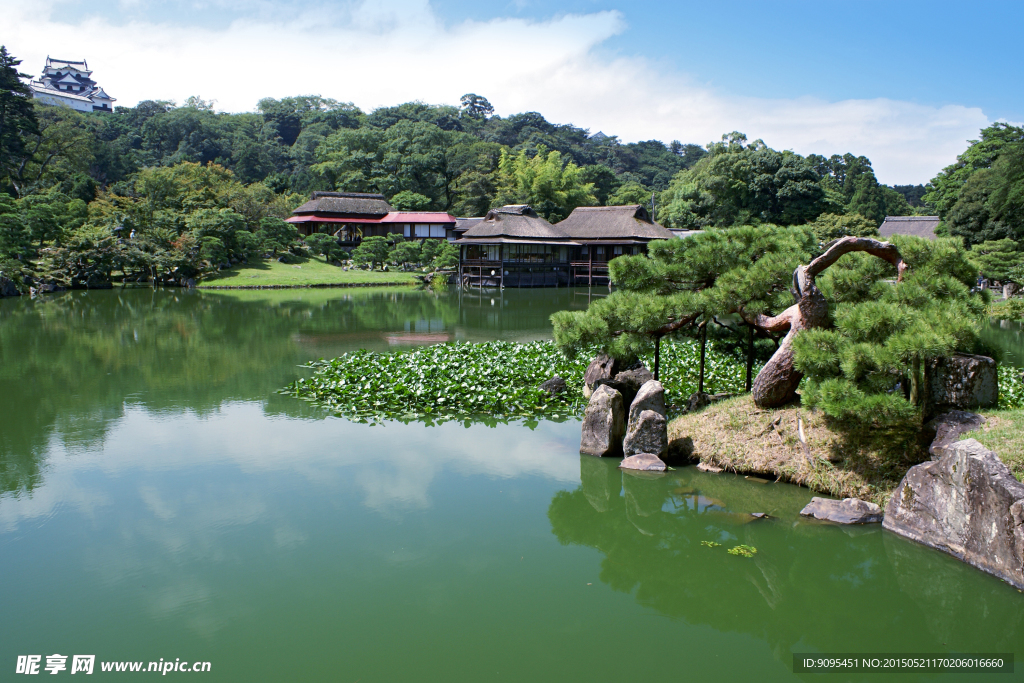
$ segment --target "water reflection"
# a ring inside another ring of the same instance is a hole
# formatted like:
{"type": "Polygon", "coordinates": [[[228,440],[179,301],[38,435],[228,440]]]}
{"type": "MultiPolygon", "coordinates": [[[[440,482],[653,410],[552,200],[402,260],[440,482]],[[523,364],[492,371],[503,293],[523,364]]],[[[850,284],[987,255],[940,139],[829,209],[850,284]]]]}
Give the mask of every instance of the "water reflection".
{"type": "Polygon", "coordinates": [[[982,339],[988,344],[1001,353],[1001,362],[1018,367],[1024,367],[1024,322],[1004,320],[992,320],[987,326],[982,329],[982,339]]]}
{"type": "Polygon", "coordinates": [[[640,477],[617,470],[617,461],[580,456],[580,487],[556,493],[547,511],[554,535],[563,544],[591,547],[602,552],[600,580],[617,591],[631,593],[640,604],[687,623],[708,625],[719,631],[747,633],[769,643],[779,663],[790,665],[793,652],[894,652],[893,633],[899,633],[897,652],[971,652],[1012,651],[1022,643],[1019,593],[995,579],[942,554],[882,531],[879,527],[841,527],[800,519],[797,512],[811,498],[808,490],[780,484],[754,484],[738,476],[702,474],[691,466],[659,476],[640,477]],[[726,550],[743,543],[759,550],[752,558],[729,555],[726,550]],[[753,512],[770,513],[770,519],[755,519],[753,512]],[[722,544],[712,548],[701,541],[722,544]]]}

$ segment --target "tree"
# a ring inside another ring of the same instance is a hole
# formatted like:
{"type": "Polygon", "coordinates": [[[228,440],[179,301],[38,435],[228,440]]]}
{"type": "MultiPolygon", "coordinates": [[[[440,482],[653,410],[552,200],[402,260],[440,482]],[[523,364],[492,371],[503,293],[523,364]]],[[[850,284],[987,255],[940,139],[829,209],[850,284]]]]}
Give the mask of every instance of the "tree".
{"type": "Polygon", "coordinates": [[[606,297],[593,302],[585,312],[563,311],[552,316],[556,343],[571,356],[595,344],[621,360],[630,361],[641,355],[654,352],[656,369],[659,362],[658,348],[661,337],[689,330],[706,340],[706,327],[717,316],[740,314],[748,325],[757,327],[755,316],[792,302],[791,288],[793,268],[816,248],[816,241],[808,229],[767,226],[745,226],[711,231],[681,240],[660,240],[649,244],[649,256],[623,256],[610,261],[609,268],[616,290],[606,297]]]}
{"type": "Polygon", "coordinates": [[[649,205],[652,198],[652,191],[639,183],[631,181],[623,184],[611,195],[608,197],[607,206],[618,206],[636,204],[649,205]]]}
{"type": "Polygon", "coordinates": [[[957,157],[957,161],[944,169],[930,182],[931,190],[923,197],[924,201],[935,205],[940,216],[944,216],[959,201],[962,189],[969,179],[980,170],[991,168],[1004,151],[1018,146],[1024,139],[1024,128],[1002,122],[998,122],[981,131],[980,140],[971,140],[967,149],[957,157]]]}
{"type": "Polygon", "coordinates": [[[430,265],[435,270],[449,270],[457,267],[459,262],[459,248],[453,244],[446,241],[440,243],[439,247],[436,251],[433,259],[430,265]]]}
{"type": "Polygon", "coordinates": [[[593,185],[582,182],[579,167],[571,161],[563,164],[561,154],[556,151],[548,151],[542,144],[534,157],[528,156],[525,150],[513,155],[502,149],[498,167],[498,191],[492,206],[515,204],[529,204],[541,215],[551,222],[557,222],[565,217],[578,206],[592,206],[598,202],[593,194],[593,185]]]}
{"type": "Polygon", "coordinates": [[[431,202],[431,198],[408,190],[405,190],[393,196],[389,202],[394,208],[400,211],[423,211],[429,209],[431,202]]]}
{"type": "Polygon", "coordinates": [[[372,271],[378,264],[382,264],[387,260],[390,249],[387,240],[381,236],[372,236],[363,239],[359,246],[352,251],[352,258],[357,265],[362,265],[369,264],[372,271]]]}
{"type": "Polygon", "coordinates": [[[460,102],[462,110],[466,115],[475,118],[487,118],[494,114],[494,109],[487,99],[474,93],[470,93],[460,97],[460,102]]]}
{"type": "Polygon", "coordinates": [[[0,45],[0,174],[0,180],[11,174],[25,155],[25,135],[38,135],[39,131],[37,118],[31,99],[31,93],[27,85],[20,78],[29,78],[29,75],[20,73],[17,68],[22,62],[8,53],[5,46],[0,45]]]}
{"type": "Polygon", "coordinates": [[[1019,244],[1011,239],[1004,238],[1000,240],[988,241],[975,245],[967,254],[967,258],[983,277],[994,280],[1005,281],[1013,279],[1010,273],[1024,265],[1024,252],[1020,251],[1019,244]]]}
{"type": "Polygon", "coordinates": [[[421,246],[419,242],[415,240],[403,240],[403,241],[395,243],[389,252],[388,259],[391,263],[401,266],[419,263],[421,259],[421,246]]]}
{"type": "Polygon", "coordinates": [[[269,251],[274,255],[281,251],[288,251],[298,238],[298,233],[294,225],[287,223],[279,218],[273,217],[268,217],[261,220],[256,234],[259,239],[263,249],[269,251]]]}
{"type": "Polygon", "coordinates": [[[8,171],[9,181],[19,196],[26,196],[76,172],[87,170],[93,158],[92,147],[95,135],[94,122],[77,112],[65,107],[38,105],[36,116],[39,125],[35,131],[23,131],[25,141],[19,158],[13,161],[8,171]]]}
{"type": "MultiPolygon", "coordinates": [[[[976,275],[959,240],[943,239],[932,242],[918,238],[895,236],[890,244],[866,238],[846,237],[793,275],[799,292],[799,303],[775,319],[780,323],[787,319],[792,373],[807,374],[803,397],[807,406],[819,406],[828,415],[846,421],[891,424],[929,416],[927,364],[931,359],[960,352],[979,352],[979,325],[984,320],[985,298],[970,291],[976,275]],[[830,313],[829,301],[837,304],[830,313]]],[[[785,370],[786,341],[764,371],[763,389],[775,373],[785,370]]],[[[761,393],[761,405],[776,405],[787,398],[778,375],[777,392],[761,393]]]]}
{"type": "Polygon", "coordinates": [[[827,243],[845,236],[853,236],[862,237],[878,235],[878,228],[875,222],[857,213],[846,215],[826,213],[817,217],[809,226],[822,244],[827,243]]]}

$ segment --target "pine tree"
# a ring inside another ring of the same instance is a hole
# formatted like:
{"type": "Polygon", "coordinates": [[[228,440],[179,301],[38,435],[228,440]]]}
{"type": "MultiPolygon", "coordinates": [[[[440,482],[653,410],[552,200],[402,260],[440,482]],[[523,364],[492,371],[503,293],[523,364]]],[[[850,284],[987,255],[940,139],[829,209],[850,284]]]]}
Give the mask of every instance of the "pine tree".
{"type": "Polygon", "coordinates": [[[22,63],[8,53],[5,46],[0,45],[0,178],[8,176],[25,154],[23,134],[38,134],[39,130],[29,88],[20,79],[30,76],[19,73],[16,67],[22,63]]]}

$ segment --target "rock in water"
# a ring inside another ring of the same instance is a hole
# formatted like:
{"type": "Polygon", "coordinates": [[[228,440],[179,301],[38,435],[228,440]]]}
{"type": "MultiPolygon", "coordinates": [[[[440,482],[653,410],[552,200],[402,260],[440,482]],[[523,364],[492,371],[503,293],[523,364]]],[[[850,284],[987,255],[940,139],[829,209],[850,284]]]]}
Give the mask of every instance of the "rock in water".
{"type": "Polygon", "coordinates": [[[13,281],[4,276],[0,276],[0,297],[10,297],[19,296],[20,292],[13,281]]]}
{"type": "Polygon", "coordinates": [[[612,378],[619,370],[619,362],[606,354],[601,353],[592,360],[585,373],[584,378],[584,386],[583,390],[584,396],[589,399],[595,388],[595,385],[598,380],[612,378]]]}
{"type": "Polygon", "coordinates": [[[925,425],[925,430],[934,430],[935,436],[930,445],[928,450],[932,460],[938,460],[946,454],[948,448],[958,441],[962,434],[978,429],[986,422],[985,418],[975,413],[957,410],[951,410],[936,417],[925,425]]]}
{"type": "Polygon", "coordinates": [[[873,503],[854,498],[848,498],[841,500],[835,500],[816,497],[812,497],[810,503],[801,510],[800,514],[804,516],[811,516],[816,519],[830,521],[841,524],[864,524],[881,522],[883,518],[883,513],[880,507],[873,503]]]}
{"type": "Polygon", "coordinates": [[[650,453],[640,453],[624,458],[618,467],[626,469],[645,471],[666,471],[666,465],[658,456],[650,453]]]}
{"type": "Polygon", "coordinates": [[[586,454],[597,456],[614,456],[621,453],[625,420],[623,400],[621,394],[610,387],[602,385],[597,388],[591,396],[583,418],[580,452],[586,454]]]}
{"type": "Polygon", "coordinates": [[[699,471],[716,474],[723,472],[723,468],[715,466],[711,464],[703,462],[699,462],[696,467],[699,471]]]}
{"type": "Polygon", "coordinates": [[[538,388],[552,396],[555,396],[563,392],[566,388],[566,381],[562,378],[556,375],[550,379],[540,384],[538,388]]]}
{"type": "Polygon", "coordinates": [[[623,444],[623,453],[628,456],[644,453],[653,453],[660,457],[666,455],[668,446],[667,423],[665,416],[652,410],[644,410],[629,424],[623,444]]]}
{"type": "Polygon", "coordinates": [[[618,372],[612,379],[601,379],[596,382],[595,386],[603,384],[607,384],[621,393],[626,406],[630,406],[643,384],[654,379],[653,376],[647,368],[640,364],[640,366],[618,372]]]}
{"type": "Polygon", "coordinates": [[[998,403],[997,365],[993,359],[985,356],[958,354],[948,358],[940,358],[930,361],[928,368],[928,379],[930,390],[930,398],[932,405],[959,408],[992,407],[998,403]]]}
{"type": "Polygon", "coordinates": [[[1024,588],[1024,484],[1018,482],[998,456],[973,438],[953,444],[940,460],[916,465],[910,469],[894,493],[886,509],[883,524],[885,529],[946,552],[1019,588],[1024,588]]]}
{"type": "Polygon", "coordinates": [[[665,393],[663,385],[658,381],[653,379],[644,383],[640,388],[630,405],[628,421],[631,422],[638,418],[640,413],[646,410],[651,410],[660,414],[665,415],[666,411],[665,400],[665,393]]]}

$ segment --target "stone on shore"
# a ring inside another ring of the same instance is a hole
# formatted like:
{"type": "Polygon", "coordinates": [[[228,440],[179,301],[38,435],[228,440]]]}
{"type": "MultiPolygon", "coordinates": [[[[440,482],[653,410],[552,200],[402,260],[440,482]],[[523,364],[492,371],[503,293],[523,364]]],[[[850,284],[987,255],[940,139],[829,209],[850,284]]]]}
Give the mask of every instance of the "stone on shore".
{"type": "Polygon", "coordinates": [[[562,378],[556,375],[550,379],[540,384],[538,388],[545,392],[551,396],[555,396],[563,392],[566,388],[566,381],[562,378]]]}
{"type": "Polygon", "coordinates": [[[649,453],[641,453],[629,456],[623,459],[619,466],[620,468],[625,469],[644,471],[666,471],[666,464],[656,455],[649,453]]]}
{"type": "Polygon", "coordinates": [[[642,364],[637,367],[621,371],[611,378],[597,380],[595,385],[607,384],[621,393],[626,407],[630,406],[643,384],[654,379],[650,371],[642,364]]]}
{"type": "Polygon", "coordinates": [[[928,450],[932,460],[939,460],[947,453],[947,449],[960,439],[961,435],[979,428],[987,421],[984,417],[975,413],[957,410],[951,410],[934,418],[925,425],[925,429],[934,431],[935,435],[928,450]]]}
{"type": "Polygon", "coordinates": [[[4,276],[0,276],[0,297],[9,297],[20,296],[20,292],[14,282],[10,279],[4,276]]]}
{"type": "Polygon", "coordinates": [[[950,554],[965,562],[994,575],[1020,589],[1024,589],[1024,484],[1018,482],[998,456],[973,438],[950,445],[941,460],[919,464],[911,468],[893,494],[886,509],[883,528],[950,554]]]}
{"type": "Polygon", "coordinates": [[[612,378],[619,370],[619,362],[615,359],[606,354],[602,353],[596,356],[591,362],[584,375],[584,385],[583,389],[584,397],[589,399],[595,389],[595,385],[598,380],[612,378]]]}
{"type": "Polygon", "coordinates": [[[700,462],[695,466],[698,470],[703,472],[717,474],[722,472],[723,468],[704,462],[700,462]]]}
{"type": "Polygon", "coordinates": [[[688,398],[686,412],[695,412],[704,408],[716,402],[732,397],[732,394],[727,393],[709,394],[701,392],[696,392],[688,398]]]}
{"type": "Polygon", "coordinates": [[[622,442],[625,425],[625,411],[621,394],[609,386],[601,385],[593,393],[584,414],[580,449],[581,453],[602,457],[619,455],[622,451],[622,442]]]}
{"type": "Polygon", "coordinates": [[[938,358],[930,362],[928,367],[929,397],[932,405],[937,407],[946,406],[961,409],[996,406],[998,399],[997,362],[986,356],[958,354],[947,358],[938,358]]]}
{"type": "Polygon", "coordinates": [[[817,497],[812,497],[811,502],[800,511],[800,515],[813,517],[819,520],[825,520],[841,524],[865,524],[882,522],[883,517],[883,511],[878,505],[855,498],[848,498],[841,500],[828,499],[817,497]]]}
{"type": "Polygon", "coordinates": [[[667,429],[667,422],[665,416],[652,410],[643,410],[628,426],[625,438],[623,442],[623,453],[628,456],[644,453],[652,453],[662,457],[667,453],[668,442],[667,429]]]}

